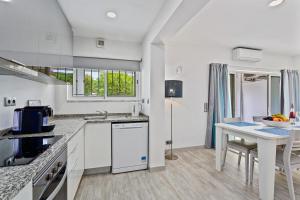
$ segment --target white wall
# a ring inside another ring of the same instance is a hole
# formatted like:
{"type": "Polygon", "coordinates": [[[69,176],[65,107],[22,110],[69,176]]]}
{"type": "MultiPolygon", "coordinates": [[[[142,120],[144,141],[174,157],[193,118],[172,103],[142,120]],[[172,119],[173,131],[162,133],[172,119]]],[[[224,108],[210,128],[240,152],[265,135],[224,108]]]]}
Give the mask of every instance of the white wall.
{"type": "Polygon", "coordinates": [[[293,57],[293,65],[299,68],[300,68],[300,56],[297,56],[293,57]]]}
{"type": "Polygon", "coordinates": [[[9,51],[15,51],[39,53],[57,54],[68,55],[72,55],[72,31],[68,22],[62,13],[60,8],[55,0],[27,0],[25,1],[12,1],[9,3],[0,3],[0,22],[1,26],[0,33],[0,50],[9,51]],[[49,40],[49,36],[53,38],[53,40],[49,40]]]}
{"type": "Polygon", "coordinates": [[[132,60],[141,60],[142,54],[142,47],[140,43],[132,42],[119,41],[109,40],[105,40],[105,46],[102,48],[98,48],[96,45],[96,38],[91,38],[74,36],[74,45],[73,52],[74,56],[94,57],[107,58],[119,59],[132,60]]]}
{"type": "Polygon", "coordinates": [[[31,100],[40,99],[43,105],[49,105],[54,108],[54,86],[35,82],[11,76],[0,76],[0,101],[1,99],[0,106],[0,130],[12,127],[13,113],[14,109],[17,108],[23,107],[27,105],[27,100],[31,100]],[[3,102],[4,97],[16,97],[17,101],[16,106],[10,107],[4,107],[4,100],[3,102]]]}
{"type": "MultiPolygon", "coordinates": [[[[177,100],[177,105],[174,109],[174,126],[173,128],[174,146],[178,148],[181,147],[186,147],[204,145],[205,141],[206,127],[207,113],[204,112],[204,103],[207,102],[208,96],[209,63],[216,62],[229,64],[233,66],[238,66],[254,68],[264,68],[272,70],[286,68],[284,67],[293,65],[291,57],[275,54],[265,53],[263,61],[258,63],[234,62],[231,58],[231,49],[227,47],[224,47],[212,44],[195,45],[175,44],[167,44],[166,49],[166,79],[178,79],[183,81],[183,98],[177,100]],[[183,67],[183,71],[181,75],[176,74],[176,69],[179,65],[183,67]]],[[[170,119],[169,115],[170,111],[167,103],[166,117],[168,132],[170,134],[170,119]]]]}
{"type": "Polygon", "coordinates": [[[125,101],[127,102],[118,101],[114,102],[100,101],[89,102],[85,101],[86,102],[74,101],[67,101],[67,86],[55,86],[55,114],[83,114],[96,113],[97,110],[103,111],[104,110],[108,111],[110,113],[130,113],[132,108],[133,102],[125,101]]]}

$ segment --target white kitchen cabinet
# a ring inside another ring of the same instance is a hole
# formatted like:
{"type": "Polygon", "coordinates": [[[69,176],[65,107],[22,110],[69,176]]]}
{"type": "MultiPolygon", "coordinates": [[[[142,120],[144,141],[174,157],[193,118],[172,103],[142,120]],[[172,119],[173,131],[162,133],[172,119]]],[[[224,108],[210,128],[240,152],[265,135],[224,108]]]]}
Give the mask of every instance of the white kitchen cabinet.
{"type": "Polygon", "coordinates": [[[67,171],[68,175],[67,184],[68,200],[73,200],[80,183],[83,174],[84,168],[84,134],[85,130],[83,126],[68,143],[68,164],[67,171]]]}
{"type": "Polygon", "coordinates": [[[32,193],[33,195],[33,187],[32,182],[30,182],[17,194],[18,195],[14,197],[13,200],[32,200],[33,198],[32,193]]]}
{"type": "Polygon", "coordinates": [[[92,169],[97,168],[110,167],[111,165],[111,123],[106,122],[108,123],[90,123],[86,124],[85,135],[85,169],[92,169]]]}

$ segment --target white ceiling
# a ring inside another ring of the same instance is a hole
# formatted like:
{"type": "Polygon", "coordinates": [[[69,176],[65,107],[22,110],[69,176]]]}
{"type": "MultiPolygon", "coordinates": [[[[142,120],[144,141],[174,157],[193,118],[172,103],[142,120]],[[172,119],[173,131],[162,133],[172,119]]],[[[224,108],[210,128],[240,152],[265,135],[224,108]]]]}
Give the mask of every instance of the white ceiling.
{"type": "Polygon", "coordinates": [[[180,30],[176,36],[169,41],[170,42],[198,44],[210,42],[230,47],[243,46],[263,49],[272,52],[277,52],[290,55],[295,55],[300,54],[300,0],[287,0],[284,4],[279,7],[273,8],[267,7],[269,0],[212,0],[184,27],[180,30]]]}
{"type": "Polygon", "coordinates": [[[160,9],[166,0],[58,0],[61,7],[67,18],[71,24],[75,36],[96,37],[102,37],[106,39],[128,41],[141,42],[149,29],[160,9]],[[110,19],[106,17],[106,11],[115,11],[118,15],[117,19],[110,19]]]}

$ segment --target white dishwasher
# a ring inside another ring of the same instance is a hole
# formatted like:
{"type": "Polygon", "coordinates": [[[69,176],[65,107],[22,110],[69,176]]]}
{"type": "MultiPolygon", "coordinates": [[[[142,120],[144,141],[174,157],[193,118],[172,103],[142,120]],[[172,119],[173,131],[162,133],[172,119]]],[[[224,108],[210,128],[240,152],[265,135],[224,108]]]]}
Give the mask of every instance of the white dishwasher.
{"type": "Polygon", "coordinates": [[[112,126],[112,173],[119,173],[147,169],[148,167],[148,122],[138,122],[134,123],[113,123],[112,126]]]}

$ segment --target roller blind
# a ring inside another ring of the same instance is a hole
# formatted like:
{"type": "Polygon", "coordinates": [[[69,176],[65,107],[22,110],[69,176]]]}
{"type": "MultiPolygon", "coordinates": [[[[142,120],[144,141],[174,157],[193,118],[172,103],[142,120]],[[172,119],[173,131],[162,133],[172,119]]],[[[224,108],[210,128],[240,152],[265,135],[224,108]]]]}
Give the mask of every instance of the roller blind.
{"type": "Polygon", "coordinates": [[[136,71],[140,71],[140,61],[124,60],[115,59],[97,58],[85,57],[81,57],[75,56],[73,62],[74,60],[74,67],[77,68],[98,68],[106,70],[119,70],[136,71]]]}

